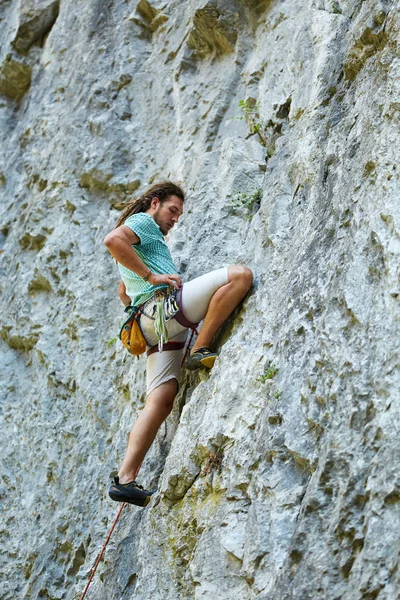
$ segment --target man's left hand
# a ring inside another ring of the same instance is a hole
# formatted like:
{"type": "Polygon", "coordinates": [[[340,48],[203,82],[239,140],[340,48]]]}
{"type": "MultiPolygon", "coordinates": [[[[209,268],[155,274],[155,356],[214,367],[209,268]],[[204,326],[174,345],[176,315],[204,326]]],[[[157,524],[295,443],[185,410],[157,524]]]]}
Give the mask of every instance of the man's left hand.
{"type": "Polygon", "coordinates": [[[147,279],[152,285],[157,286],[155,285],[166,284],[170,285],[178,289],[182,285],[182,281],[181,277],[177,274],[156,274],[152,273],[147,279]]]}

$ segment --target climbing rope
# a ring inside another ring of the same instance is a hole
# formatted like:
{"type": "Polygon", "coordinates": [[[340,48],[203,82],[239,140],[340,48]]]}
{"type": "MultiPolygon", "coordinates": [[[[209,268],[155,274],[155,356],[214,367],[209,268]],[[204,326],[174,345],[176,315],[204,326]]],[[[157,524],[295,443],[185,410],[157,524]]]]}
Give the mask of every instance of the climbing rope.
{"type": "Polygon", "coordinates": [[[189,352],[191,343],[195,333],[196,334],[198,335],[198,331],[196,327],[192,327],[194,328],[191,328],[191,333],[192,331],[188,344],[187,342],[186,347],[181,364],[182,367],[186,359],[188,352],[189,352]]]}
{"type": "Polygon", "coordinates": [[[106,540],[99,554],[91,571],[89,579],[87,584],[82,595],[81,594],[80,600],[83,600],[85,597],[91,582],[94,576],[98,566],[100,562],[106,547],[110,539],[122,511],[126,503],[122,503],[117,514],[106,540]]]}
{"type": "Polygon", "coordinates": [[[162,352],[164,343],[168,343],[168,332],[165,321],[164,302],[165,301],[161,300],[156,302],[156,313],[154,325],[154,329],[157,337],[159,338],[158,347],[159,352],[162,352]]]}

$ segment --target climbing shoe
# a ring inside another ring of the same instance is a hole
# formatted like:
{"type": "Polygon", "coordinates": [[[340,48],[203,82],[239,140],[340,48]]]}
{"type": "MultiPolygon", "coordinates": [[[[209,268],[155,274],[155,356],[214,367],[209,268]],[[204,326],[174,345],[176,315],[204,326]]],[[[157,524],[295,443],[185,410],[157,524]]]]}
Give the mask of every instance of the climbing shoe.
{"type": "Polygon", "coordinates": [[[115,476],[113,481],[109,489],[109,495],[111,499],[120,502],[124,502],[143,507],[147,506],[154,491],[143,490],[145,489],[135,481],[124,484],[119,483],[119,477],[115,476]]]}
{"type": "Polygon", "coordinates": [[[196,369],[204,366],[209,369],[213,367],[217,354],[212,352],[209,348],[204,347],[197,350],[190,355],[186,365],[187,369],[196,369]]]}

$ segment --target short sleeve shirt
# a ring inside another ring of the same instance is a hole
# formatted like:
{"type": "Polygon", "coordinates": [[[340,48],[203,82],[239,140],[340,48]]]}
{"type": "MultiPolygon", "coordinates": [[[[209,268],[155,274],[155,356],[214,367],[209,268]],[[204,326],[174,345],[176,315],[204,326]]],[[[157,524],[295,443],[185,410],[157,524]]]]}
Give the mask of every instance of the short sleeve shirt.
{"type": "MultiPolygon", "coordinates": [[[[159,227],[149,213],[137,213],[129,217],[123,224],[131,229],[140,239],[140,243],[131,246],[133,249],[146,266],[155,274],[167,274],[178,273],[172,259],[170,252],[159,227]]],[[[132,271],[120,264],[118,264],[121,276],[126,288],[126,293],[130,297],[133,304],[137,306],[143,303],[152,296],[155,290],[168,287],[167,283],[155,286],[151,284],[132,271]]]]}

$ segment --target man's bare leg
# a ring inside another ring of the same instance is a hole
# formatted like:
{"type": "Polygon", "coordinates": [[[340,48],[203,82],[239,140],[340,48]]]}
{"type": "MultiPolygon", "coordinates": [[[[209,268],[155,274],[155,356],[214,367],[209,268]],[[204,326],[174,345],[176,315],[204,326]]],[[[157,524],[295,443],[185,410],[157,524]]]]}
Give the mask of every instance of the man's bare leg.
{"type": "Polygon", "coordinates": [[[159,428],[171,411],[178,387],[176,379],[171,379],[158,387],[150,393],[147,398],[145,406],[133,426],[130,433],[128,445],[125,456],[118,475],[121,484],[127,483],[133,481],[136,477],[145,456],[155,438],[159,428]]]}
{"type": "Polygon", "coordinates": [[[209,347],[214,336],[220,327],[247,294],[252,284],[253,279],[253,275],[251,270],[244,266],[228,266],[228,283],[219,288],[212,297],[202,326],[196,341],[191,352],[192,353],[201,348],[209,347]]]}

